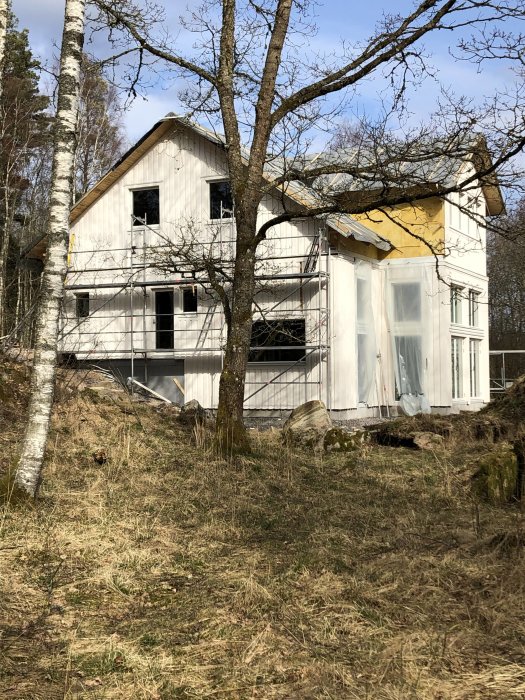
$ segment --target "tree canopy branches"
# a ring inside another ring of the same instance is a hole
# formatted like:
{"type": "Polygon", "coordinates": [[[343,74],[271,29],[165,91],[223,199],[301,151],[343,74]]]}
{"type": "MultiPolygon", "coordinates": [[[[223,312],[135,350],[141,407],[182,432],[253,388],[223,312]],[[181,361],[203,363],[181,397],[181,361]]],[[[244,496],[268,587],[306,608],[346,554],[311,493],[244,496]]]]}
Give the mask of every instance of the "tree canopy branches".
{"type": "Polygon", "coordinates": [[[244,382],[250,343],[255,282],[256,252],[270,227],[298,217],[322,217],[339,213],[360,214],[373,211],[383,211],[431,197],[444,197],[481,186],[491,193],[493,214],[498,208],[497,184],[523,189],[522,163],[516,158],[525,148],[525,92],[523,64],[525,9],[522,0],[421,0],[406,14],[385,14],[367,38],[344,42],[329,53],[314,52],[309,43],[316,30],[312,22],[312,3],[294,0],[205,0],[182,17],[176,29],[160,31],[164,17],[158,5],[151,1],[90,0],[96,9],[95,20],[109,25],[111,39],[125,47],[134,46],[141,59],[146,54],[165,63],[185,83],[179,97],[188,114],[197,119],[202,118],[223,134],[234,209],[236,248],[228,310],[230,327],[221,378],[218,420],[219,443],[247,443],[242,421],[244,382]],[[429,77],[437,84],[440,79],[429,61],[422,42],[441,32],[452,37],[456,59],[473,62],[481,71],[485,62],[499,59],[511,63],[514,86],[500,86],[477,104],[442,85],[434,107],[418,126],[410,111],[410,94],[429,77]],[[320,156],[311,154],[320,133],[333,135],[336,124],[352,113],[359,116],[359,136],[348,149],[343,139],[320,156]],[[265,193],[279,188],[283,210],[258,230],[256,213],[265,193]],[[374,80],[380,81],[384,92],[375,114],[362,114],[360,89],[374,80]],[[287,195],[301,187],[303,199],[287,195]]]}

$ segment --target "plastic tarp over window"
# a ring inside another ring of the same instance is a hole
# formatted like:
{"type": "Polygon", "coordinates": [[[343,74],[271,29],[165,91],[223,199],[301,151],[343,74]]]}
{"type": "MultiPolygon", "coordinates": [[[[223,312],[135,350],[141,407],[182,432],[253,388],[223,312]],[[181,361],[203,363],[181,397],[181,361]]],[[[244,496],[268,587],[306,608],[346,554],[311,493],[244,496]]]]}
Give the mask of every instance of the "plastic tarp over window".
{"type": "Polygon", "coordinates": [[[372,299],[372,286],[371,282],[372,270],[370,265],[359,260],[356,264],[356,318],[357,352],[358,398],[358,402],[368,404],[374,386],[377,358],[377,352],[372,299]]]}
{"type": "Polygon", "coordinates": [[[430,412],[430,405],[426,393],[427,358],[426,343],[431,336],[431,313],[429,293],[430,287],[427,280],[428,272],[420,266],[392,267],[387,269],[386,283],[388,326],[390,332],[396,390],[396,397],[399,401],[401,410],[408,415],[430,412]]]}

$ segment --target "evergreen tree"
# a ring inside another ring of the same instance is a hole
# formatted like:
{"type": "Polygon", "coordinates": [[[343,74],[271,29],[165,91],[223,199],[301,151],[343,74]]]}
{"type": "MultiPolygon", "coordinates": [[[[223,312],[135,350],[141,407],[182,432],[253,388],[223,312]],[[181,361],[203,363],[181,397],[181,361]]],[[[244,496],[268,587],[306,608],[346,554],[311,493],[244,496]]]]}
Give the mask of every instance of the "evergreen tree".
{"type": "Polygon", "coordinates": [[[29,185],[29,167],[36,152],[49,138],[49,120],[46,111],[50,100],[39,92],[40,65],[30,50],[27,30],[18,31],[16,18],[9,11],[2,76],[3,91],[0,100],[0,315],[0,336],[5,335],[12,325],[17,302],[18,279],[16,265],[24,221],[23,208],[24,194],[29,185]]]}

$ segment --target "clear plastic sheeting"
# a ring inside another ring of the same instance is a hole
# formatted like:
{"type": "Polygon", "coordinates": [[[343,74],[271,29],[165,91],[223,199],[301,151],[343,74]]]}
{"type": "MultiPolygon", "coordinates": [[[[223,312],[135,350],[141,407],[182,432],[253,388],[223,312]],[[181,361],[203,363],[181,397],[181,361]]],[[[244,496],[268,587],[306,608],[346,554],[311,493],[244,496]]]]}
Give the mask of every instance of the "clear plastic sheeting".
{"type": "Polygon", "coordinates": [[[357,351],[358,395],[358,401],[365,404],[369,403],[375,380],[377,357],[377,351],[372,299],[372,286],[371,282],[372,272],[371,266],[363,261],[357,261],[356,266],[356,317],[357,351]]]}
{"type": "Polygon", "coordinates": [[[426,392],[426,385],[428,365],[427,340],[431,334],[430,320],[429,286],[426,269],[418,266],[400,268],[392,266],[387,269],[386,284],[388,324],[391,342],[396,389],[396,398],[402,411],[408,415],[431,412],[426,392]]]}

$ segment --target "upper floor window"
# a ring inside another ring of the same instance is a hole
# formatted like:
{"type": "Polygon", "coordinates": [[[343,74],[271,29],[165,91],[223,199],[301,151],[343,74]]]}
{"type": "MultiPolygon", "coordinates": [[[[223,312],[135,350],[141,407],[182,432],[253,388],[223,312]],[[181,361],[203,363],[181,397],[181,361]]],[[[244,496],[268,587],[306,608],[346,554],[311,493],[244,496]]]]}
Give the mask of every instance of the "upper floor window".
{"type": "Polygon", "coordinates": [[[457,324],[461,324],[462,320],[462,296],[463,288],[453,284],[450,288],[451,317],[451,323],[457,324]]]}
{"type": "Polygon", "coordinates": [[[470,289],[468,298],[469,306],[469,326],[473,327],[477,327],[479,324],[479,294],[477,291],[470,289]]]}
{"type": "Polygon", "coordinates": [[[133,201],[133,226],[152,225],[158,225],[160,220],[159,203],[159,187],[148,187],[150,188],[137,189],[132,191],[133,201]]]}
{"type": "Polygon", "coordinates": [[[233,214],[233,203],[230,185],[229,181],[218,181],[209,183],[210,193],[210,219],[214,220],[218,219],[231,218],[233,214]]]}

